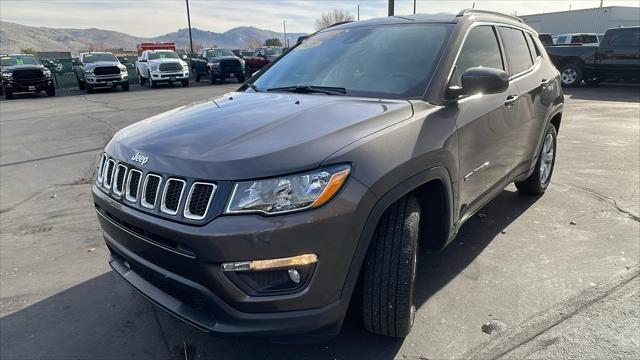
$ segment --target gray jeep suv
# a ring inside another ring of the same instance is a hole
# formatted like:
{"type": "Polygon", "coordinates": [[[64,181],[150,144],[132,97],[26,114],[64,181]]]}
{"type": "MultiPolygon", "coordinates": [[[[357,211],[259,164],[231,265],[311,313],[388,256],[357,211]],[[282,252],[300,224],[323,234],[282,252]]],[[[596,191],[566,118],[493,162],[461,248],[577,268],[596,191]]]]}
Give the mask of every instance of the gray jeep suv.
{"type": "Polygon", "coordinates": [[[414,318],[415,269],[420,260],[418,248],[442,248],[454,238],[461,225],[512,181],[523,194],[542,194],[549,184],[555,160],[556,138],[562,117],[563,97],[557,72],[534,31],[513,16],[468,9],[456,15],[420,15],[377,19],[333,26],[310,36],[232,93],[157,115],[121,130],[110,140],[100,161],[93,191],[94,204],[111,254],[110,265],[131,286],[156,305],[201,330],[220,336],[270,337],[279,341],[294,335],[315,339],[338,334],[351,300],[358,301],[365,329],[395,338],[408,335],[414,318]]]}

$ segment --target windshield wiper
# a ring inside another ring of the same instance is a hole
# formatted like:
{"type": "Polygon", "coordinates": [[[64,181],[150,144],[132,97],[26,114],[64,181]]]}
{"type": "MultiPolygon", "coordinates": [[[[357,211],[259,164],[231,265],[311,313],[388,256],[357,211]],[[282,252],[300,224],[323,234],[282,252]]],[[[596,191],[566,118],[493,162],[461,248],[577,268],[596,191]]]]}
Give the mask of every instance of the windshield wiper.
{"type": "Polygon", "coordinates": [[[299,93],[323,93],[329,95],[346,95],[347,91],[345,88],[341,87],[315,86],[311,85],[295,85],[297,86],[280,87],[267,89],[266,91],[285,91],[299,93]]]}
{"type": "Polygon", "coordinates": [[[263,90],[259,90],[253,83],[246,83],[247,86],[256,92],[260,92],[263,90]]]}

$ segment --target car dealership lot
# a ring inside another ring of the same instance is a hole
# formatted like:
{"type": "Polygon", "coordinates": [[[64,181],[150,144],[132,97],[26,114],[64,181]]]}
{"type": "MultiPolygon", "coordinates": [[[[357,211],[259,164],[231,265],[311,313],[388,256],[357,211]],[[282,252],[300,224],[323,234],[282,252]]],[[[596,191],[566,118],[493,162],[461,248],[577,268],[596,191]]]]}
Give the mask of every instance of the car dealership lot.
{"type": "Polygon", "coordinates": [[[327,343],[307,345],[283,345],[254,341],[226,340],[205,336],[151,306],[109,271],[106,251],[92,206],[90,187],[98,153],[114,132],[129,124],[177,106],[220,95],[238,88],[237,82],[221,85],[195,84],[182,90],[179,85],[155,90],[133,87],[131,92],[105,91],[89,95],[70,91],[53,98],[27,96],[13,101],[0,100],[0,338],[1,358],[296,358],[366,358],[541,357],[640,357],[639,266],[639,219],[640,87],[613,85],[567,91],[565,112],[558,139],[558,159],[551,187],[542,198],[521,197],[511,185],[467,223],[453,243],[441,252],[425,252],[420,263],[417,320],[410,336],[403,340],[390,340],[365,333],[355,315],[348,316],[341,336],[327,343]],[[507,329],[502,335],[487,335],[480,330],[489,320],[499,320],[507,329]]]}

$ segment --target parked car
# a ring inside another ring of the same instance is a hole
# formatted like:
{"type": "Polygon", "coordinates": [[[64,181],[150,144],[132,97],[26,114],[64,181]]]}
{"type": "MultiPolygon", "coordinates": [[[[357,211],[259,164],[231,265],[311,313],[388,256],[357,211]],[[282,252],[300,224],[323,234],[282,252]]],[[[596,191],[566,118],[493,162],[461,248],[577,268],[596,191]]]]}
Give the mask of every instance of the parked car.
{"type": "Polygon", "coordinates": [[[577,33],[573,34],[564,34],[558,35],[553,37],[553,42],[558,45],[569,44],[579,44],[597,46],[599,41],[597,35],[594,33],[577,33]]]}
{"type": "Polygon", "coordinates": [[[235,78],[242,84],[245,80],[246,74],[245,61],[237,56],[229,49],[217,48],[207,48],[201,50],[197,58],[191,58],[191,67],[192,71],[195,75],[195,82],[200,81],[201,77],[208,77],[211,85],[219,81],[223,81],[228,78],[235,78]]]}
{"type": "Polygon", "coordinates": [[[156,87],[158,83],[169,83],[180,82],[184,87],[189,86],[189,65],[179,57],[175,51],[169,50],[144,50],[136,63],[136,71],[140,85],[144,85],[148,82],[152,88],[156,87]]]}
{"type": "Polygon", "coordinates": [[[115,88],[120,86],[124,92],[129,90],[129,80],[126,66],[122,64],[114,54],[109,52],[88,52],[79,54],[79,58],[74,63],[74,71],[80,90],[86,90],[87,93],[91,93],[96,88],[115,88]]]}
{"type": "Polygon", "coordinates": [[[539,33],[538,36],[542,44],[546,46],[546,45],[550,45],[554,44],[552,36],[548,33],[539,33]]]}
{"type": "Polygon", "coordinates": [[[555,65],[560,71],[563,86],[570,87],[579,86],[584,79],[589,85],[594,85],[603,80],[622,80],[627,81],[640,80],[640,27],[629,27],[625,28],[613,28],[606,31],[599,47],[589,46],[572,45],[545,47],[555,65]]]}
{"type": "Polygon", "coordinates": [[[253,56],[245,56],[244,59],[246,61],[247,71],[250,75],[260,70],[268,64],[276,60],[280,56],[282,55],[283,51],[283,47],[265,47],[263,48],[259,48],[255,50],[253,56]]]}
{"type": "Polygon", "coordinates": [[[6,99],[13,99],[15,93],[38,93],[44,90],[48,96],[55,96],[56,92],[51,71],[44,66],[35,56],[28,54],[9,54],[0,56],[0,65],[1,87],[6,99]]]}
{"type": "Polygon", "coordinates": [[[541,195],[549,186],[554,167],[557,134],[562,118],[563,96],[558,74],[533,30],[517,18],[487,11],[467,10],[457,14],[418,15],[354,22],[322,30],[292,49],[236,92],[166,112],[120,130],[107,145],[99,163],[92,194],[114,271],[149,300],[184,321],[211,334],[291,340],[294,334],[317,341],[338,334],[351,301],[358,301],[365,329],[380,335],[402,337],[408,335],[421,302],[415,292],[428,278],[416,280],[416,267],[428,255],[418,249],[442,247],[453,240],[462,224],[513,181],[521,193],[541,195]]]}

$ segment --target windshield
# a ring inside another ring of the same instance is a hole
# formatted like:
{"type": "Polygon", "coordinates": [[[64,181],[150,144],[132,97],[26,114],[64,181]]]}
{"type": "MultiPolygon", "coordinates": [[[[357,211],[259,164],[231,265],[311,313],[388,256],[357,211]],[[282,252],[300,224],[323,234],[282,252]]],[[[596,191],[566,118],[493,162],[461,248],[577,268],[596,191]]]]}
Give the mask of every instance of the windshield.
{"type": "Polygon", "coordinates": [[[212,57],[231,56],[235,56],[232,51],[231,51],[227,49],[210,49],[212,50],[207,50],[207,57],[212,57]]]}
{"type": "Polygon", "coordinates": [[[163,59],[167,58],[168,59],[179,59],[179,57],[175,52],[171,51],[161,51],[157,52],[150,52],[148,55],[148,59],[150,60],[163,59]]]}
{"type": "Polygon", "coordinates": [[[275,48],[266,48],[264,49],[264,53],[265,55],[274,56],[278,56],[282,54],[282,48],[277,48],[273,47],[275,48]]]}
{"type": "Polygon", "coordinates": [[[5,56],[0,59],[1,63],[0,62],[1,66],[25,65],[40,65],[40,62],[34,56],[30,55],[11,55],[9,56],[5,56]]]}
{"type": "Polygon", "coordinates": [[[324,31],[309,38],[284,56],[256,80],[254,84],[259,90],[295,86],[320,86],[344,88],[349,95],[371,97],[396,98],[421,98],[450,33],[451,25],[445,24],[408,24],[400,25],[366,26],[324,31]]]}
{"type": "Polygon", "coordinates": [[[103,61],[111,62],[115,62],[118,60],[117,59],[113,54],[109,53],[93,53],[89,54],[84,54],[82,60],[85,63],[91,63],[103,61]]]}

